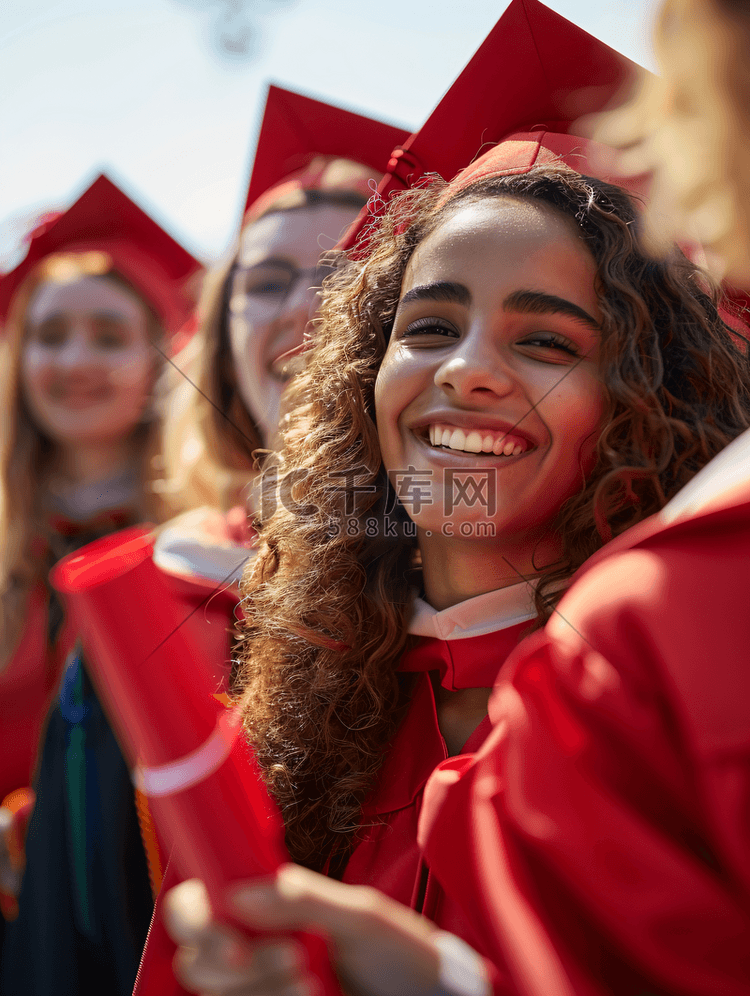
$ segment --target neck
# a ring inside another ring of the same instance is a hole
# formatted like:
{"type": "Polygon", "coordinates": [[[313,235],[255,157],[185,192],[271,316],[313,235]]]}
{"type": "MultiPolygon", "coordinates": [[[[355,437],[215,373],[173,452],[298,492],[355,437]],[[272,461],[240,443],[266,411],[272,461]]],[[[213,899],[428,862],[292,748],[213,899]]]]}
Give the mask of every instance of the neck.
{"type": "Polygon", "coordinates": [[[538,576],[540,566],[553,562],[559,555],[559,542],[552,536],[527,536],[515,542],[492,543],[487,540],[465,540],[433,533],[429,538],[420,531],[419,544],[422,561],[422,574],[426,600],[435,609],[442,610],[472,597],[509,586],[538,576]]]}
{"type": "Polygon", "coordinates": [[[128,439],[118,442],[95,443],[73,446],[61,446],[55,459],[53,471],[56,476],[71,485],[82,485],[99,482],[113,476],[133,465],[134,455],[132,442],[128,439]]]}

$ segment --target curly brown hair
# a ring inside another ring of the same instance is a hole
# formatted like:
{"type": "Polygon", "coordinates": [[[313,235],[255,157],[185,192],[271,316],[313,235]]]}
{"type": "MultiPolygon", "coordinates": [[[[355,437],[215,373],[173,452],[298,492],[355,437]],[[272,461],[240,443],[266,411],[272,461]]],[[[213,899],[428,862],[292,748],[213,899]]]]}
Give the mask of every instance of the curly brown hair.
{"type": "Polygon", "coordinates": [[[700,272],[679,252],[663,262],[649,258],[641,247],[637,212],[625,191],[558,165],[536,167],[526,174],[484,178],[452,197],[440,180],[396,198],[370,238],[367,254],[340,267],[326,284],[315,340],[305,369],[291,386],[282,451],[265,466],[260,551],[243,582],[245,622],[234,689],[241,700],[246,733],[285,820],[288,846],[294,860],[314,868],[345,860],[362,820],[362,806],[407,703],[410,686],[396,668],[405,646],[417,548],[404,508],[394,503],[401,527],[396,538],[364,525],[391,510],[393,495],[381,460],[374,408],[374,387],[396,312],[404,270],[417,245],[456,207],[485,196],[530,199],[574,219],[597,264],[597,292],[603,317],[601,375],[609,396],[594,469],[580,492],[562,506],[556,524],[563,546],[558,563],[541,565],[536,600],[539,626],[548,618],[569,576],[605,541],[658,509],[750,422],[750,368],[746,351],[735,341],[717,312],[717,299],[700,272]],[[340,528],[351,519],[354,481],[358,489],[356,516],[362,528],[340,528]]]}

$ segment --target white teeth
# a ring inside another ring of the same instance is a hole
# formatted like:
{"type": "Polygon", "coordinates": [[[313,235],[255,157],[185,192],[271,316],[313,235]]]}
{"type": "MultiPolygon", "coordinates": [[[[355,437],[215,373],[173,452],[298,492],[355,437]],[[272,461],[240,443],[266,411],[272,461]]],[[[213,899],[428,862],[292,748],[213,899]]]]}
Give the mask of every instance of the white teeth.
{"type": "Polygon", "coordinates": [[[454,429],[450,436],[450,440],[448,444],[451,449],[456,449],[461,450],[465,449],[466,439],[466,434],[460,429],[454,429]]]}
{"type": "Polygon", "coordinates": [[[471,431],[466,438],[464,448],[466,451],[478,453],[482,451],[482,437],[478,431],[471,431]]]}
{"type": "Polygon", "coordinates": [[[450,428],[431,423],[428,427],[428,434],[431,445],[444,447],[459,451],[474,453],[483,453],[508,456],[517,456],[524,452],[526,447],[522,444],[510,439],[505,434],[497,438],[491,433],[482,434],[481,430],[471,430],[465,431],[459,428],[450,428]]]}

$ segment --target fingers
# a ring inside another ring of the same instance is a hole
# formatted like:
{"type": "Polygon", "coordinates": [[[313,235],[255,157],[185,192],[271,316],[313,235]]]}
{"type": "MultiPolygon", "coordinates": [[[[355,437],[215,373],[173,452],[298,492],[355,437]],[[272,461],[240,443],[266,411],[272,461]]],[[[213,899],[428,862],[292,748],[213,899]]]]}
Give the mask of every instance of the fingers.
{"type": "Polygon", "coordinates": [[[192,992],[217,994],[215,996],[319,996],[319,987],[316,979],[309,975],[304,966],[304,957],[297,945],[292,942],[272,942],[254,947],[247,943],[237,946],[231,938],[225,940],[215,935],[210,945],[197,948],[179,948],[174,964],[175,974],[184,987],[192,992]]]}
{"type": "Polygon", "coordinates": [[[316,979],[307,973],[305,954],[300,945],[293,940],[275,939],[259,943],[212,919],[209,900],[203,883],[190,879],[167,893],[165,908],[167,929],[174,940],[180,945],[174,961],[175,974],[185,989],[195,993],[209,993],[218,996],[319,996],[319,986],[316,979]]]}
{"type": "Polygon", "coordinates": [[[282,867],[274,880],[244,885],[234,892],[233,905],[238,921],[258,929],[288,930],[307,929],[329,933],[335,940],[358,936],[369,929],[381,929],[386,924],[396,926],[427,940],[432,931],[423,918],[409,909],[388,899],[381,893],[371,888],[347,885],[299,866],[289,864],[282,867]]]}
{"type": "Polygon", "coordinates": [[[198,943],[201,933],[211,924],[211,910],[207,892],[203,883],[195,878],[184,882],[169,891],[165,900],[165,913],[167,928],[173,939],[178,943],[188,946],[198,943]]]}
{"type": "MultiPolygon", "coordinates": [[[[288,865],[280,869],[275,880],[245,883],[229,893],[236,921],[266,934],[286,935],[299,929],[325,935],[336,969],[350,991],[370,996],[427,996],[438,991],[443,956],[435,942],[435,927],[411,910],[370,888],[346,885],[297,866],[288,865]]],[[[174,968],[184,987],[194,992],[238,996],[315,996],[320,993],[320,984],[308,973],[305,949],[287,936],[269,937],[267,941],[252,940],[212,919],[208,898],[202,884],[191,880],[172,890],[167,900],[168,930],[182,946],[174,968]]]]}
{"type": "Polygon", "coordinates": [[[233,897],[237,920],[259,929],[288,930],[307,930],[326,935],[338,973],[354,991],[375,996],[417,996],[434,991],[439,979],[440,956],[432,941],[435,930],[423,917],[371,888],[346,885],[295,865],[286,865],[279,870],[275,881],[246,885],[237,889],[233,897]]]}

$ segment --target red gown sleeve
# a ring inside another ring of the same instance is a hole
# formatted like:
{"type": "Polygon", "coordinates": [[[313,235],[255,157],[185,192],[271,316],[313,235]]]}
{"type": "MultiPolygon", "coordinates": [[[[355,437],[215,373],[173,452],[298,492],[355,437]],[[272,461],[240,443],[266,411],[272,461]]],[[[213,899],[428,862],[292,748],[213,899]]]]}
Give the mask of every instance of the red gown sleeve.
{"type": "Polygon", "coordinates": [[[0,761],[0,800],[13,791],[31,784],[37,757],[42,727],[59,681],[66,653],[74,642],[65,630],[54,648],[50,647],[48,637],[48,594],[44,585],[40,583],[31,589],[25,608],[25,624],[15,651],[5,666],[0,669],[0,732],[2,739],[2,757],[0,761]]]}
{"type": "Polygon", "coordinates": [[[489,705],[494,730],[477,755],[445,761],[427,784],[419,838],[434,875],[478,925],[482,955],[509,966],[516,991],[527,996],[633,996],[748,996],[750,985],[750,620],[746,570],[750,559],[750,515],[728,510],[648,535],[634,547],[599,560],[576,581],[545,630],[523,642],[506,666],[489,705]]]}

